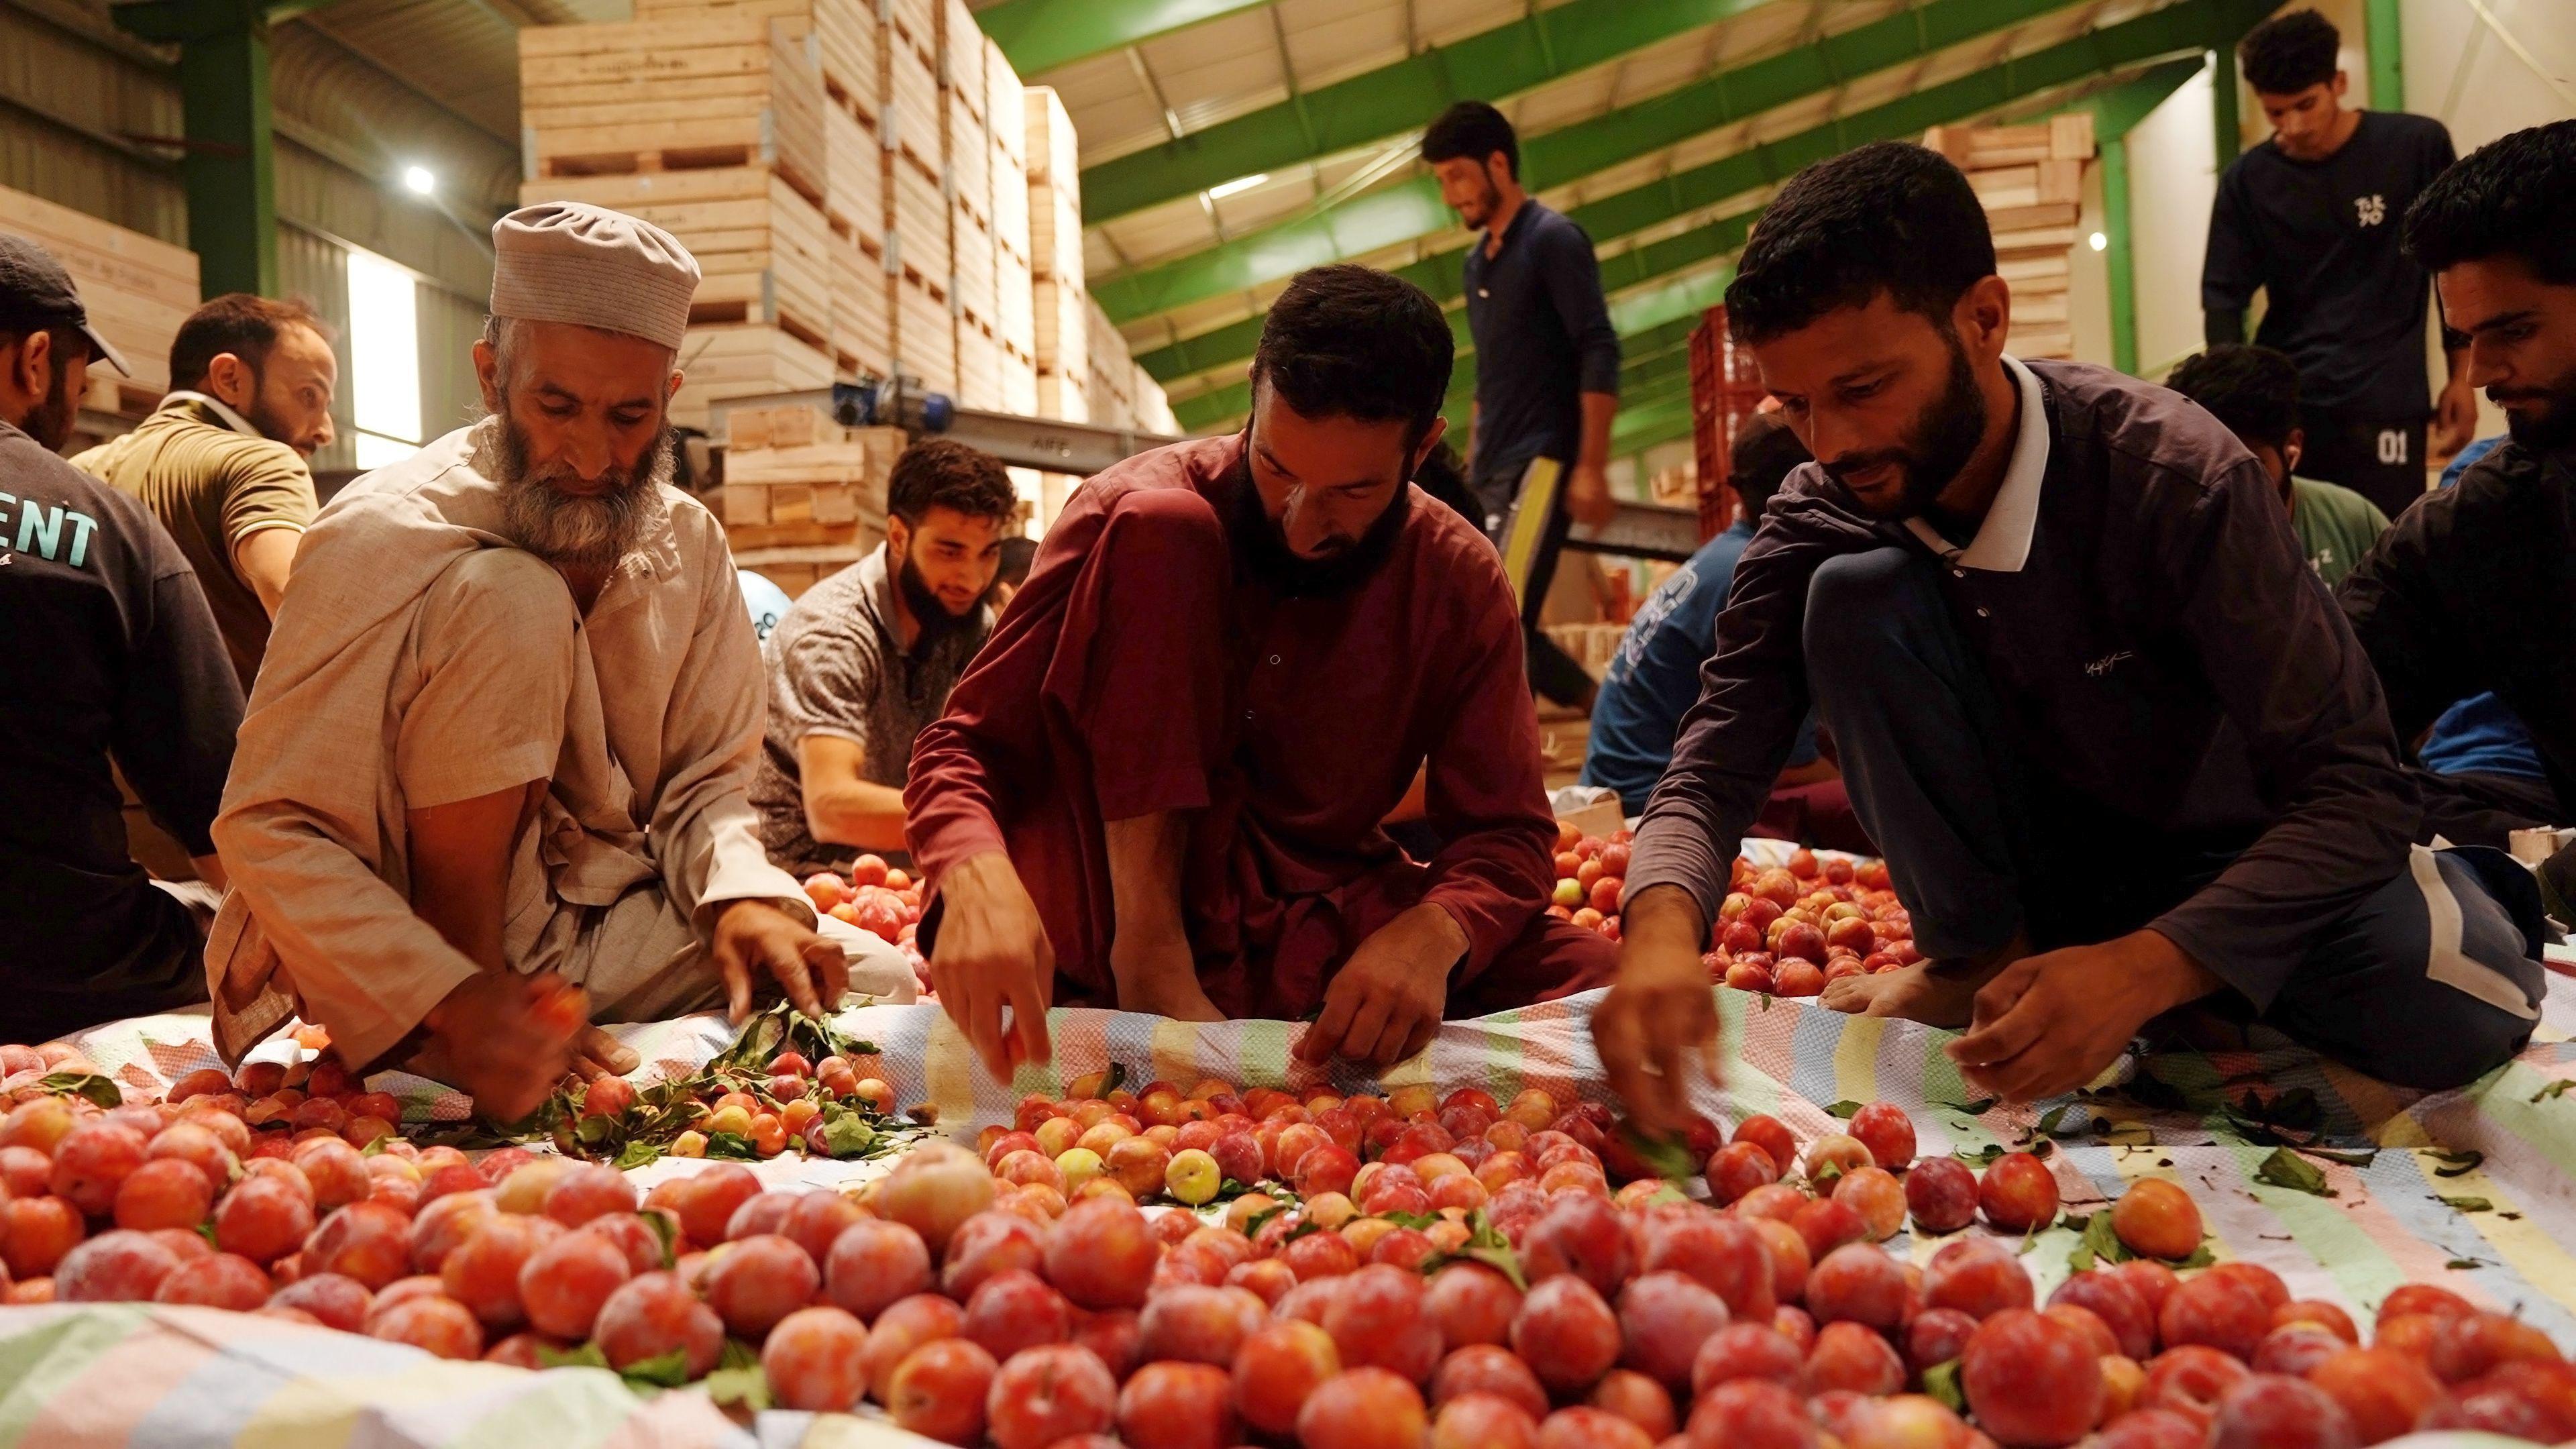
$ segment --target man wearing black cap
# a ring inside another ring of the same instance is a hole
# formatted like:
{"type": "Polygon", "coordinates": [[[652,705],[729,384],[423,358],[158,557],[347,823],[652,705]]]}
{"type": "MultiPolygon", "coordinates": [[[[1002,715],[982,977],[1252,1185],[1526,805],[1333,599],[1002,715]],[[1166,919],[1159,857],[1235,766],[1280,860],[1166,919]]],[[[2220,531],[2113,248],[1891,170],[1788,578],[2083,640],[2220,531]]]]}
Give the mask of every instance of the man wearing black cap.
{"type": "Polygon", "coordinates": [[[193,910],[130,860],[111,758],[162,826],[184,843],[207,883],[225,880],[209,836],[243,712],[242,696],[209,607],[188,562],[142,504],[74,468],[54,452],[68,439],[92,359],[126,368],[91,325],[67,273],[41,246],[0,234],[0,626],[16,643],[0,691],[0,871],[0,1041],[40,1041],[107,1020],[170,1009],[206,999],[201,927],[193,910]]]}

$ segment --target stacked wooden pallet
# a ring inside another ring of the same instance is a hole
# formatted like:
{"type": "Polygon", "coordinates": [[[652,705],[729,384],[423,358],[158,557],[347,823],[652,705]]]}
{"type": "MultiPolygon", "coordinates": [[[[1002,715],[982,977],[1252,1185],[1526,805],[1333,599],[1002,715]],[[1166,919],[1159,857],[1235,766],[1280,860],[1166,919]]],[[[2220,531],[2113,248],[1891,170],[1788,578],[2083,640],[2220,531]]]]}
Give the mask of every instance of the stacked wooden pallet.
{"type": "Polygon", "coordinates": [[[1026,176],[1032,283],[1032,323],[1029,333],[1037,414],[1071,421],[1089,421],[1087,379],[1088,296],[1085,288],[1077,136],[1055,90],[1032,86],[1024,94],[1026,176]]]}
{"type": "Polygon", "coordinates": [[[35,241],[53,255],[72,277],[93,325],[135,371],[133,377],[120,377],[111,367],[92,365],[84,408],[139,420],[168,388],[167,357],[176,332],[200,301],[199,263],[193,251],[15,190],[0,187],[0,231],[35,241]]]}
{"type": "Polygon", "coordinates": [[[841,428],[811,408],[734,409],[729,413],[720,506],[737,565],[763,573],[793,597],[817,579],[856,561],[884,537],[888,479],[907,437],[899,428],[841,428]]]}
{"type": "Polygon", "coordinates": [[[999,393],[992,405],[1010,413],[1035,414],[1037,407],[1034,357],[1031,340],[1034,318],[1024,87],[997,44],[985,38],[985,62],[996,285],[993,324],[1000,351],[999,393]]]}
{"type": "Polygon", "coordinates": [[[2068,293],[2071,252],[2077,242],[2083,166],[2096,154],[2091,115],[2078,111],[2026,126],[1937,127],[1926,135],[1925,145],[1946,155],[1966,173],[1989,217],[2000,271],[2012,292],[2012,353],[2021,357],[2071,358],[2073,342],[2068,293]]]}
{"type": "Polygon", "coordinates": [[[954,392],[957,374],[953,297],[954,275],[943,92],[939,82],[939,10],[933,0],[893,0],[884,30],[889,254],[888,270],[892,277],[893,370],[916,378],[933,391],[954,392]]]}
{"type": "Polygon", "coordinates": [[[585,200],[635,214],[670,230],[695,253],[703,272],[681,361],[689,382],[673,405],[674,421],[699,427],[711,399],[825,385],[835,372],[837,247],[825,210],[829,173],[825,92],[813,17],[767,1],[648,9],[644,19],[613,24],[524,28],[519,32],[526,201],[585,200]]]}
{"type": "Polygon", "coordinates": [[[1086,297],[1084,338],[1086,407],[1091,421],[1112,426],[1133,426],[1137,371],[1124,336],[1095,300],[1086,297]]]}

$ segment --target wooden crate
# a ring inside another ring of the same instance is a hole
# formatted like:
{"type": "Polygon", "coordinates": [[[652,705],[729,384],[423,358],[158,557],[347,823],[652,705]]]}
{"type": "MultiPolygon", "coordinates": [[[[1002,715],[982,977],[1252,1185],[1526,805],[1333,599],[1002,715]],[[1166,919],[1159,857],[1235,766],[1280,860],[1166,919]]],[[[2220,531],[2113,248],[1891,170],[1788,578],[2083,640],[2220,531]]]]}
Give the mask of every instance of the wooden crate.
{"type": "Polygon", "coordinates": [[[1000,151],[1026,167],[1025,87],[997,43],[987,38],[984,42],[986,91],[988,100],[984,115],[1000,151]]]}
{"type": "Polygon", "coordinates": [[[1001,351],[1000,400],[999,405],[1003,410],[1024,417],[1041,416],[1036,371],[1033,363],[1022,353],[1012,348],[1006,339],[1001,351]]]}
{"type": "Polygon", "coordinates": [[[881,110],[880,22],[874,0],[632,0],[633,19],[676,19],[715,15],[753,15],[803,26],[796,34],[814,36],[826,100],[844,108],[873,125],[881,110]]]}
{"type": "Polygon", "coordinates": [[[1131,408],[1136,426],[1146,431],[1168,435],[1178,435],[1181,431],[1164,388],[1141,366],[1135,366],[1130,390],[1131,408]]]}
{"type": "Polygon", "coordinates": [[[989,230],[992,222],[994,181],[991,136],[981,120],[964,106],[961,91],[943,91],[943,115],[950,198],[958,209],[989,230]]]}
{"type": "Polygon", "coordinates": [[[1074,422],[1092,421],[1088,406],[1088,394],[1083,376],[1040,367],[1032,371],[1036,400],[1034,416],[1074,422]]]}
{"type": "Polygon", "coordinates": [[[898,23],[885,30],[884,114],[881,133],[887,148],[908,154],[935,181],[946,167],[943,145],[944,106],[937,76],[934,43],[926,34],[918,41],[898,23]]]}
{"type": "Polygon", "coordinates": [[[833,379],[831,359],[826,352],[775,327],[755,324],[691,328],[676,359],[686,378],[670,407],[674,424],[702,429],[708,424],[708,405],[715,400],[828,387],[833,379]]]}
{"type": "Polygon", "coordinates": [[[863,536],[883,534],[890,470],[907,442],[903,430],[890,428],[843,429],[829,425],[807,408],[735,414],[725,458],[720,503],[729,541],[736,549],[857,543],[863,536]],[[815,421],[800,428],[791,415],[799,412],[815,421]]]}
{"type": "Polygon", "coordinates": [[[1074,130],[1058,97],[1050,87],[1031,87],[1024,92],[1025,150],[1028,184],[1029,256],[1036,278],[1066,280],[1080,288],[1084,279],[1078,145],[1074,130]]]}
{"type": "Polygon", "coordinates": [[[883,541],[882,528],[871,534],[864,534],[853,543],[819,546],[735,548],[732,555],[737,569],[758,573],[775,584],[793,601],[817,583],[861,560],[883,541]]]}
{"type": "Polygon", "coordinates": [[[2095,151],[2090,115],[2077,112],[2038,125],[1939,127],[1926,134],[1925,143],[1960,166],[1985,209],[2001,273],[2012,293],[2012,351],[2020,357],[2071,357],[2073,341],[2068,284],[2071,250],[2079,238],[2082,170],[2095,151]]]}
{"type": "Polygon", "coordinates": [[[831,332],[834,235],[822,212],[784,173],[756,165],[713,169],[540,179],[522,183],[522,201],[576,200],[614,208],[665,228],[691,250],[703,276],[691,304],[691,324],[774,323],[817,348],[826,345],[831,332]]]}
{"type": "Polygon", "coordinates": [[[815,52],[800,22],[728,10],[610,24],[528,27],[519,31],[524,176],[531,180],[764,165],[819,204],[826,174],[822,84],[815,52]]]}
{"type": "Polygon", "coordinates": [[[132,377],[122,377],[104,364],[92,365],[84,405],[99,411],[137,418],[149,412],[169,386],[168,355],[176,331],[200,302],[198,258],[194,252],[23,192],[0,186],[0,231],[32,240],[50,252],[72,278],[93,326],[135,370],[132,377]]]}
{"type": "Polygon", "coordinates": [[[1003,371],[1004,351],[989,325],[968,314],[961,313],[956,320],[956,354],[957,382],[955,400],[963,407],[992,410],[1003,409],[1003,371]]]}
{"type": "Polygon", "coordinates": [[[831,348],[835,375],[855,381],[861,374],[885,374],[890,368],[893,353],[889,286],[882,251],[854,239],[835,249],[831,348]]]}
{"type": "Polygon", "coordinates": [[[960,309],[988,327],[1000,320],[997,302],[997,262],[992,237],[981,222],[961,211],[952,217],[952,293],[960,309]]]}
{"type": "Polygon", "coordinates": [[[997,248],[1015,261],[1022,272],[1029,272],[1031,253],[1030,212],[1030,190],[1022,164],[1018,159],[1000,151],[997,135],[991,157],[992,185],[992,228],[997,248]]]}
{"type": "Polygon", "coordinates": [[[893,322],[893,370],[917,378],[929,391],[955,393],[957,377],[955,317],[945,296],[925,286],[908,270],[891,282],[893,322]]]}
{"type": "Polygon", "coordinates": [[[955,93],[981,124],[990,116],[986,68],[987,40],[964,0],[939,0],[939,43],[941,85],[955,93]]]}
{"type": "Polygon", "coordinates": [[[1033,319],[1030,334],[1032,359],[1040,369],[1060,372],[1078,379],[1088,367],[1088,298],[1077,285],[1041,278],[1032,283],[1033,319]]]}
{"type": "Polygon", "coordinates": [[[1006,249],[998,249],[996,256],[996,300],[995,329],[1005,347],[1035,367],[1034,326],[1034,281],[1023,258],[1013,255],[1006,249]]]}
{"type": "Polygon", "coordinates": [[[907,151],[888,155],[890,217],[889,234],[890,269],[915,277],[945,300],[953,267],[949,206],[936,176],[926,172],[907,151]]]}
{"type": "Polygon", "coordinates": [[[835,108],[826,113],[827,171],[824,210],[832,230],[838,235],[872,242],[881,254],[888,207],[885,157],[875,126],[843,109],[835,108]]]}

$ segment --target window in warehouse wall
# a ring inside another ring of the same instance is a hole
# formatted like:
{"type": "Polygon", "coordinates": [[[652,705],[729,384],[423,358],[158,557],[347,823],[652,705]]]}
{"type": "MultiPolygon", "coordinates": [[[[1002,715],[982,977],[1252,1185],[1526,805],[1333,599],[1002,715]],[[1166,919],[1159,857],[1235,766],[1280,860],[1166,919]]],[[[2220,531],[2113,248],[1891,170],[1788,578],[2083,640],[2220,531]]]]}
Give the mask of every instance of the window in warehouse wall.
{"type": "Polygon", "coordinates": [[[381,257],[353,248],[347,254],[350,350],[355,423],[355,464],[361,471],[387,466],[415,452],[423,441],[416,285],[412,272],[381,257]]]}

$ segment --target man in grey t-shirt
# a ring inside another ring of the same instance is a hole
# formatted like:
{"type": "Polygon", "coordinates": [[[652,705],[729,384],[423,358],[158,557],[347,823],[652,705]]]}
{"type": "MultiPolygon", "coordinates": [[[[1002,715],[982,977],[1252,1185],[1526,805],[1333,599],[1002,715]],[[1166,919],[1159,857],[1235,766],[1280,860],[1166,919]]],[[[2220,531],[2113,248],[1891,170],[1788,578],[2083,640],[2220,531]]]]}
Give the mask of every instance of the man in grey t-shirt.
{"type": "Polygon", "coordinates": [[[780,619],[764,647],[769,679],[769,719],[750,799],[761,814],[760,837],[774,861],[799,873],[844,865],[859,852],[896,853],[904,844],[903,784],[916,733],[944,711],[948,694],[994,626],[989,603],[1017,498],[1003,466],[990,456],[954,442],[932,438],[909,447],[891,470],[887,541],[873,553],[810,588],[780,619]]]}

